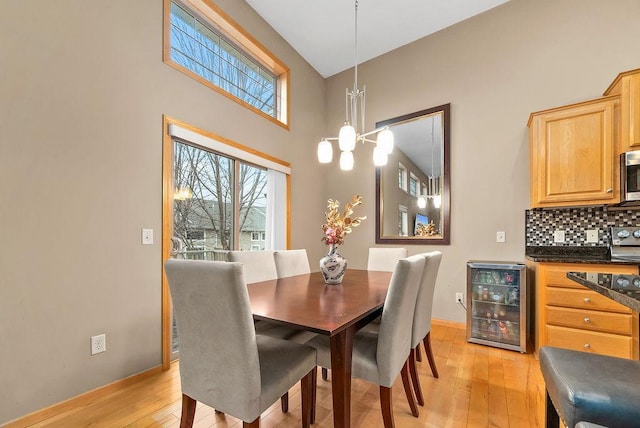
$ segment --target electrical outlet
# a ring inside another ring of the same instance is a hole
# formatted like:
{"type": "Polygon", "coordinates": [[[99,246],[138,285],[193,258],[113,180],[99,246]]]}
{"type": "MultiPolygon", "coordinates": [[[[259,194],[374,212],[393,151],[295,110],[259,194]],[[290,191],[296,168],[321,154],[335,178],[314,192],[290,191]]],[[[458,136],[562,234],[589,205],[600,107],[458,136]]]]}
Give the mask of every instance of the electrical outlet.
{"type": "Polygon", "coordinates": [[[460,292],[457,292],[456,295],[456,302],[463,303],[464,303],[464,294],[460,292]]]}
{"type": "Polygon", "coordinates": [[[504,231],[497,231],[496,234],[496,242],[498,243],[502,243],[506,242],[506,235],[504,231]]]}
{"type": "Polygon", "coordinates": [[[561,230],[555,230],[554,233],[554,242],[557,243],[564,243],[565,241],[565,231],[561,230]]]}
{"type": "Polygon", "coordinates": [[[587,230],[586,233],[586,242],[589,243],[597,243],[598,241],[598,229],[595,229],[591,230],[587,230]]]}
{"type": "Polygon", "coordinates": [[[106,335],[104,334],[99,334],[101,335],[92,336],[91,339],[91,355],[93,355],[107,351],[106,350],[106,335]]]}

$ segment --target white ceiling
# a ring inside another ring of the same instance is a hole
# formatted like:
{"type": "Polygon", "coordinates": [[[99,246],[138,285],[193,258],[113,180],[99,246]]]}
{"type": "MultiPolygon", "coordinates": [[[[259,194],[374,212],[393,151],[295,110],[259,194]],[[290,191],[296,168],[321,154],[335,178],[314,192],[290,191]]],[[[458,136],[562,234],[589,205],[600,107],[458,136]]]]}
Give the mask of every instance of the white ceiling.
{"type": "MultiPolygon", "coordinates": [[[[355,1],[345,0],[245,0],[260,15],[304,58],[325,78],[353,67],[356,61],[355,52],[355,1]]],[[[509,0],[360,0],[358,4],[358,64],[371,59],[504,3],[509,0]]]]}

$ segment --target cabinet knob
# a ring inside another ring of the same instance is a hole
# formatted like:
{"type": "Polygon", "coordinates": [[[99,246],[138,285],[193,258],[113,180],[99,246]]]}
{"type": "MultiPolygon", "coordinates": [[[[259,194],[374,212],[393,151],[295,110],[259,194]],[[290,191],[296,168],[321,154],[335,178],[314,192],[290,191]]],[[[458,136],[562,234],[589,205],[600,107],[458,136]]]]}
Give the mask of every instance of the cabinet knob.
{"type": "Polygon", "coordinates": [[[589,297],[585,297],[584,300],[585,303],[590,303],[590,299],[589,297]]]}
{"type": "Polygon", "coordinates": [[[608,193],[612,193],[613,191],[613,189],[611,188],[607,188],[606,191],[608,193]]]}
{"type": "Polygon", "coordinates": [[[589,317],[585,317],[584,320],[585,323],[590,323],[590,319],[589,317]]]}
{"type": "Polygon", "coordinates": [[[590,344],[586,343],[585,345],[584,343],[584,347],[585,349],[589,349],[591,348],[590,344]]]}

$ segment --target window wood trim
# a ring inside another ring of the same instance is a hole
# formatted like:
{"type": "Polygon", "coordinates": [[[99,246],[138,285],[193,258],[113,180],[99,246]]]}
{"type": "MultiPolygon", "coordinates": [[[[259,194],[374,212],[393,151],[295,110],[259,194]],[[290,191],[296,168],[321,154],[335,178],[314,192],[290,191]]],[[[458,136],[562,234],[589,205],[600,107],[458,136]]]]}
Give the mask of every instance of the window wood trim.
{"type": "Polygon", "coordinates": [[[229,38],[254,59],[270,70],[277,78],[277,84],[275,89],[276,107],[279,118],[275,118],[237,97],[231,94],[191,71],[171,60],[170,30],[171,14],[171,0],[163,0],[163,62],[185,74],[229,99],[243,106],[285,129],[290,130],[290,71],[288,67],[253,37],[220,8],[209,0],[178,0],[192,7],[197,13],[229,38]]]}

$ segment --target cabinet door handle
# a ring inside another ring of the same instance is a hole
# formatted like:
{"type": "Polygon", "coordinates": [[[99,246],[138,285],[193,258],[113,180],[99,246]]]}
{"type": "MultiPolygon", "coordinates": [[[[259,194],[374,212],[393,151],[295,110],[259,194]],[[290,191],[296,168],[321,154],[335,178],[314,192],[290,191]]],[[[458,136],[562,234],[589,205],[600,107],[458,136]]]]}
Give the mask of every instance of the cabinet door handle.
{"type": "Polygon", "coordinates": [[[584,300],[585,303],[590,303],[590,299],[589,297],[585,297],[584,300]]]}
{"type": "Polygon", "coordinates": [[[590,321],[591,321],[589,317],[585,317],[584,320],[585,323],[590,323],[590,321]]]}
{"type": "Polygon", "coordinates": [[[590,344],[586,343],[585,345],[584,343],[584,347],[585,349],[589,349],[591,348],[590,344]]]}
{"type": "Polygon", "coordinates": [[[608,193],[612,193],[613,191],[613,189],[611,188],[607,188],[606,191],[608,193]]]}

